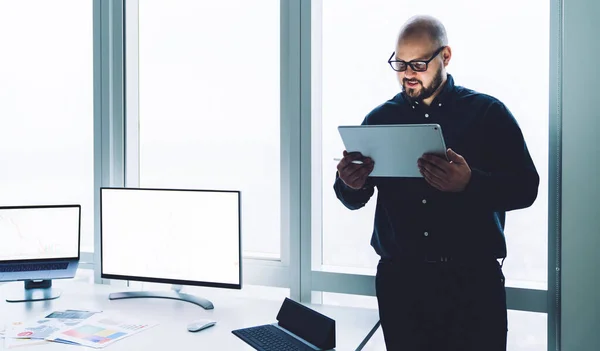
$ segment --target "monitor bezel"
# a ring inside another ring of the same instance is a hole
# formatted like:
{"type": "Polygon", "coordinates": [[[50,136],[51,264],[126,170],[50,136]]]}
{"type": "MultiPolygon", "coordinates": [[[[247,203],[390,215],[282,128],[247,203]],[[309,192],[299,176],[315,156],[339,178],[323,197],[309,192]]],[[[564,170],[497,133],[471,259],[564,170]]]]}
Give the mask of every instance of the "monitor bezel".
{"type": "Polygon", "coordinates": [[[161,188],[141,187],[137,188],[129,187],[100,187],[100,216],[99,220],[100,224],[100,275],[102,279],[109,279],[168,284],[177,285],[182,285],[219,288],[236,289],[242,289],[242,241],[241,234],[242,228],[241,201],[241,190],[211,189],[197,189],[175,188],[161,188]],[[103,242],[102,219],[102,199],[104,190],[144,191],[165,191],[188,192],[205,192],[236,193],[238,196],[238,249],[239,271],[238,284],[216,282],[198,281],[183,280],[177,279],[136,276],[112,274],[104,272],[103,242]]]}
{"type": "Polygon", "coordinates": [[[77,256],[73,257],[59,257],[55,258],[29,259],[5,260],[0,260],[1,265],[11,264],[28,263],[38,263],[64,261],[72,261],[74,260],[79,261],[81,256],[81,205],[77,204],[53,204],[49,205],[26,205],[0,206],[0,211],[4,210],[23,209],[38,209],[67,208],[78,208],[78,233],[77,256]]]}

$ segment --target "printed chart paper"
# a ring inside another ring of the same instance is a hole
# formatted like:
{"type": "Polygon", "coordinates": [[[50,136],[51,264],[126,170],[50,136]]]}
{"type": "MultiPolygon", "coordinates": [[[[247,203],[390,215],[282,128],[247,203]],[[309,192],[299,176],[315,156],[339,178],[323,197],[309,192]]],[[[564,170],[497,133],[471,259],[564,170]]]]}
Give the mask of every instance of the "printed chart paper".
{"type": "Polygon", "coordinates": [[[34,321],[22,322],[13,322],[6,331],[5,337],[9,338],[32,339],[40,339],[42,340],[50,336],[54,333],[66,327],[73,326],[90,317],[98,312],[71,310],[65,310],[63,311],[56,311],[49,314],[46,314],[34,321]]]}
{"type": "Polygon", "coordinates": [[[136,320],[120,316],[116,313],[101,313],[83,321],[77,325],[64,328],[56,332],[46,339],[50,341],[67,343],[71,343],[94,348],[103,348],[117,341],[150,328],[157,325],[157,323],[142,323],[136,320]]]}

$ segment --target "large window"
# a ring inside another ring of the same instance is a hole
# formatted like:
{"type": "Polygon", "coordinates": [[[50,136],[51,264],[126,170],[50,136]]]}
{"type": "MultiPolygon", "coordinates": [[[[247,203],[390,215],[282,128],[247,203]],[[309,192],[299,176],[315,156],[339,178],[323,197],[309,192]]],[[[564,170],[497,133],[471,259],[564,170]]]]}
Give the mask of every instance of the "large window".
{"type": "MultiPolygon", "coordinates": [[[[280,13],[278,0],[251,2],[243,0],[211,1],[183,0],[139,0],[139,47],[127,47],[127,57],[134,57],[131,50],[136,50],[139,64],[139,187],[218,189],[241,190],[243,246],[245,256],[279,259],[280,253],[281,219],[280,178],[280,13]]],[[[136,103],[131,95],[127,103],[136,103]]]]}
{"type": "Polygon", "coordinates": [[[0,57],[0,150],[0,205],[82,204],[82,251],[93,252],[93,214],[94,159],[93,114],[93,0],[63,0],[57,1],[29,0],[25,1],[0,1],[0,43],[3,51],[0,57]]]}

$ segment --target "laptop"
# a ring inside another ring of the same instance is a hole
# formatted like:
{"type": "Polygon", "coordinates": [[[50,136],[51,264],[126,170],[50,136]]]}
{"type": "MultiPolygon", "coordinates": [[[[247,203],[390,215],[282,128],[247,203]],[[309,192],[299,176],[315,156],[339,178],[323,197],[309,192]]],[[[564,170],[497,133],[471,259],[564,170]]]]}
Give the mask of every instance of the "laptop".
{"type": "Polygon", "coordinates": [[[60,290],[52,288],[52,279],[66,279],[75,277],[80,258],[80,237],[81,205],[41,205],[37,206],[0,206],[0,238],[2,242],[0,249],[0,282],[24,281],[24,289],[8,296],[5,301],[12,302],[24,302],[57,299],[60,295],[60,290]]]}

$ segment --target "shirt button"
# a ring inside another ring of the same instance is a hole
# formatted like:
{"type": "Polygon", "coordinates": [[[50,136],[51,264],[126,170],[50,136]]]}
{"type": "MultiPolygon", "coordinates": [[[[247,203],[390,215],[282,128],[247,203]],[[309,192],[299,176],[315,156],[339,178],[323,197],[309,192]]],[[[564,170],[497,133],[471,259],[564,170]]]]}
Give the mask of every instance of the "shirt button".
{"type": "Polygon", "coordinates": [[[429,116],[429,114],[425,114],[425,118],[428,118],[429,116]]]}
{"type": "Polygon", "coordinates": [[[415,106],[413,104],[412,108],[415,109],[415,106]]]}
{"type": "Polygon", "coordinates": [[[424,198],[422,201],[423,204],[426,204],[427,202],[426,198],[425,200],[424,198]]]}
{"type": "Polygon", "coordinates": [[[427,236],[430,234],[428,232],[424,232],[424,236],[428,237],[427,236]]]}
{"type": "Polygon", "coordinates": [[[440,104],[437,106],[441,107],[442,105],[442,103],[438,103],[440,104]]]}

